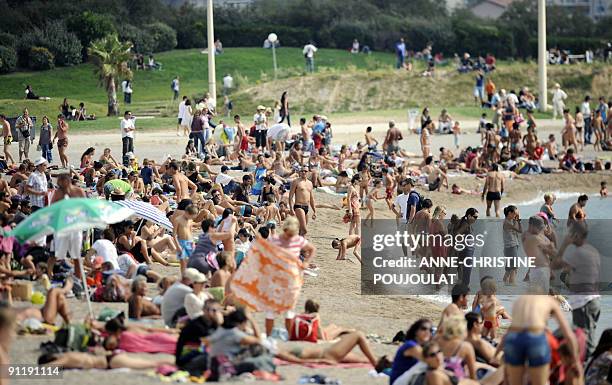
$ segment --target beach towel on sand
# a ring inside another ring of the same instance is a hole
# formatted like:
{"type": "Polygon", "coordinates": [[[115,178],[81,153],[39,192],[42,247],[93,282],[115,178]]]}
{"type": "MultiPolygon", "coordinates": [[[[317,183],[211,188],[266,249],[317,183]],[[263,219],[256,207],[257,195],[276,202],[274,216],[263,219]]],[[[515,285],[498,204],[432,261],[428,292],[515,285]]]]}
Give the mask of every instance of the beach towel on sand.
{"type": "Polygon", "coordinates": [[[174,335],[160,332],[156,333],[141,334],[128,331],[124,331],[121,335],[119,345],[119,349],[129,352],[152,353],[159,353],[174,354],[178,337],[174,335]]]}
{"type": "Polygon", "coordinates": [[[258,239],[253,244],[231,281],[231,292],[235,298],[256,311],[271,311],[275,313],[281,313],[294,308],[301,290],[303,279],[301,272],[300,261],[283,249],[263,239],[258,239]]]}

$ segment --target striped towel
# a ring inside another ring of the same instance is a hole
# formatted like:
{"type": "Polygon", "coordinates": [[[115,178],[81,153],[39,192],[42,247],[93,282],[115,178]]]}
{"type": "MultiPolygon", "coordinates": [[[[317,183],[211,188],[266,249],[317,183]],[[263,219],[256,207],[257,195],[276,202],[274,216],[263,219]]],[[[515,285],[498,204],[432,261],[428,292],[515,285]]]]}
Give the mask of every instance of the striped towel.
{"type": "Polygon", "coordinates": [[[300,261],[283,249],[263,239],[256,239],[231,281],[231,293],[240,302],[257,311],[271,311],[275,313],[281,313],[295,308],[303,282],[300,261]]]}

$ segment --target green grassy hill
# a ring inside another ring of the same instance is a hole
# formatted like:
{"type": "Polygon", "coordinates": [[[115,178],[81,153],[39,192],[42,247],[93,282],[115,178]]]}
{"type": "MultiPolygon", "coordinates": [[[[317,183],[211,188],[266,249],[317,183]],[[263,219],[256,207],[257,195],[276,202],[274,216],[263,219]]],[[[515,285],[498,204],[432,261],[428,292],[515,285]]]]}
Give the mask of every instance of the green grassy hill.
{"type": "MultiPolygon", "coordinates": [[[[257,103],[271,105],[285,89],[290,91],[293,114],[309,114],[323,111],[329,114],[363,113],[367,116],[366,111],[430,107],[447,108],[456,115],[476,118],[480,111],[474,104],[472,96],[473,74],[457,74],[451,66],[437,68],[436,80],[419,76],[424,67],[419,62],[412,73],[393,70],[395,56],[390,53],[375,53],[371,55],[352,55],[346,51],[321,49],[316,56],[317,74],[304,76],[304,61],[300,48],[281,48],[277,50],[278,67],[277,80],[273,78],[272,51],[260,48],[227,48],[225,53],[216,57],[218,94],[221,94],[223,75],[229,73],[233,76],[236,90],[232,95],[237,113],[250,114],[257,103]]],[[[65,96],[75,106],[81,101],[85,103],[89,113],[94,113],[100,118],[96,121],[72,123],[72,129],[117,129],[116,118],[106,118],[106,93],[99,87],[90,64],[39,72],[21,72],[0,76],[0,111],[14,117],[26,106],[35,116],[57,116],[59,104],[65,96]],[[29,101],[23,99],[26,84],[31,84],[38,95],[52,97],[47,101],[29,101]]],[[[198,50],[176,50],[156,55],[156,60],[163,64],[163,71],[135,71],[133,85],[133,104],[128,107],[138,115],[157,115],[155,119],[142,120],[141,128],[159,129],[173,126],[176,106],[171,100],[170,82],[176,74],[181,77],[181,94],[191,97],[203,95],[207,89],[207,55],[198,50]]],[[[550,66],[549,83],[560,82],[571,97],[569,105],[576,103],[587,93],[597,96],[609,93],[612,88],[612,69],[601,65],[550,66]]],[[[524,85],[536,89],[537,69],[535,63],[499,63],[499,69],[492,76],[498,88],[517,89],[524,85]]],[[[126,109],[119,94],[120,110],[126,109]]]]}

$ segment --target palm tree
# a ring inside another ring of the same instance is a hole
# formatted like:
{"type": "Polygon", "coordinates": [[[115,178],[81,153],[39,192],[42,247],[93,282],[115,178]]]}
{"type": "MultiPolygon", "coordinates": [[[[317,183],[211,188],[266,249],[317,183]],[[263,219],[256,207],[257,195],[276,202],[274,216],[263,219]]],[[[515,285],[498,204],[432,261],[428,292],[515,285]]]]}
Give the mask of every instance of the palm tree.
{"type": "Polygon", "coordinates": [[[108,112],[107,116],[114,116],[118,115],[116,88],[116,79],[121,78],[132,79],[132,72],[128,65],[131,55],[130,50],[132,47],[132,42],[121,42],[116,34],[112,34],[91,43],[88,49],[88,53],[95,66],[94,72],[97,74],[101,85],[106,89],[108,97],[108,112]]]}

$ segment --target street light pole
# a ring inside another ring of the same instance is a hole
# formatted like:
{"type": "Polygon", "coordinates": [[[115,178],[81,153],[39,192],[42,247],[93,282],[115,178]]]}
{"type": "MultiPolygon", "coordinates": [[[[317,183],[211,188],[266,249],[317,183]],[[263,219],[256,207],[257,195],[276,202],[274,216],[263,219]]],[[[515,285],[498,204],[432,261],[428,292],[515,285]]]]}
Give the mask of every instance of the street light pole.
{"type": "Polygon", "coordinates": [[[548,58],[546,46],[546,0],[538,0],[538,67],[539,93],[540,111],[544,113],[547,109],[548,90],[547,83],[547,68],[548,58]]]}
{"type": "Polygon", "coordinates": [[[214,36],[213,13],[213,0],[208,0],[207,5],[207,30],[208,52],[208,74],[209,92],[214,101],[216,107],[217,94],[216,89],[216,78],[215,57],[216,53],[214,43],[214,36]]]}
{"type": "Polygon", "coordinates": [[[275,80],[277,77],[277,62],[275,50],[276,41],[278,40],[278,36],[274,33],[270,33],[268,37],[268,41],[271,43],[272,47],[273,60],[274,78],[275,80]]]}

